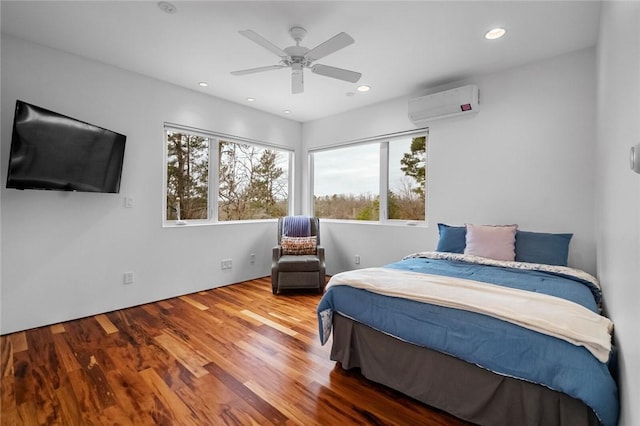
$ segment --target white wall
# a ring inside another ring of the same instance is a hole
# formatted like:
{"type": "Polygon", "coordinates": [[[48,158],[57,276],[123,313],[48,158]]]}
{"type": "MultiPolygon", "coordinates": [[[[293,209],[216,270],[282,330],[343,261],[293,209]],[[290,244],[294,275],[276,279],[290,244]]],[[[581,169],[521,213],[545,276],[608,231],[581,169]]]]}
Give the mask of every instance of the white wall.
{"type": "MultiPolygon", "coordinates": [[[[428,227],[407,227],[324,222],[323,243],[327,248],[327,266],[331,274],[353,268],[353,254],[360,254],[363,267],[392,262],[413,251],[434,249],[437,242],[437,222],[463,224],[467,222],[493,224],[517,223],[522,230],[575,233],[570,248],[569,265],[595,273],[594,195],[595,99],[595,49],[591,48],[545,61],[488,75],[484,75],[439,88],[445,89],[469,83],[477,84],[480,90],[481,110],[476,116],[435,121],[429,126],[428,157],[428,227]]],[[[303,151],[347,141],[414,129],[407,117],[407,98],[401,98],[340,115],[306,123],[303,127],[303,151]]]]}
{"type": "Polygon", "coordinates": [[[269,222],[173,228],[162,228],[163,172],[163,122],[171,122],[263,141],[289,148],[299,147],[301,137],[301,124],[82,58],[3,35],[1,57],[2,162],[1,203],[2,262],[1,279],[1,334],[111,310],[267,275],[270,269],[271,246],[275,243],[275,223],[269,222]],[[16,98],[128,135],[120,194],[101,194],[6,190],[6,169],[16,98]],[[220,271],[220,261],[224,258],[233,258],[233,270],[220,271]],[[132,285],[123,285],[124,271],[134,271],[136,280],[132,285]],[[135,208],[124,209],[124,196],[134,197],[135,208]],[[256,253],[256,264],[249,264],[249,253],[256,253]]]}
{"type": "Polygon", "coordinates": [[[597,263],[598,275],[603,287],[607,311],[615,325],[615,335],[619,349],[621,409],[621,426],[640,425],[640,331],[640,238],[640,176],[630,171],[628,159],[630,147],[640,142],[640,2],[603,2],[597,58],[598,82],[598,120],[596,184],[597,263]]]}

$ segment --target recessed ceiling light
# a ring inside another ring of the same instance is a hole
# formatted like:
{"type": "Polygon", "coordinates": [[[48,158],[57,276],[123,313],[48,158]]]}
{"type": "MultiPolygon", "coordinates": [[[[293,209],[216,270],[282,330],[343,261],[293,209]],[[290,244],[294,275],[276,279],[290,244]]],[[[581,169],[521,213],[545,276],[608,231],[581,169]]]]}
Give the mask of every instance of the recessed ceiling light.
{"type": "Polygon", "coordinates": [[[161,1],[157,3],[157,6],[164,12],[170,14],[175,14],[177,11],[177,7],[171,3],[167,1],[161,1]]]}
{"type": "Polygon", "coordinates": [[[485,33],[485,38],[489,40],[493,40],[498,39],[505,35],[507,31],[503,28],[494,28],[485,33]]]}
{"type": "Polygon", "coordinates": [[[371,89],[370,86],[364,85],[360,85],[362,86],[358,86],[357,89],[360,92],[366,92],[370,90],[371,89]]]}
{"type": "Polygon", "coordinates": [[[199,82],[198,85],[202,87],[208,87],[208,83],[203,81],[204,82],[199,82]]]}
{"type": "Polygon", "coordinates": [[[249,102],[255,102],[256,99],[254,98],[248,97],[246,100],[249,102]]]}
{"type": "Polygon", "coordinates": [[[283,113],[286,114],[291,114],[291,111],[289,110],[283,110],[283,113]]]}

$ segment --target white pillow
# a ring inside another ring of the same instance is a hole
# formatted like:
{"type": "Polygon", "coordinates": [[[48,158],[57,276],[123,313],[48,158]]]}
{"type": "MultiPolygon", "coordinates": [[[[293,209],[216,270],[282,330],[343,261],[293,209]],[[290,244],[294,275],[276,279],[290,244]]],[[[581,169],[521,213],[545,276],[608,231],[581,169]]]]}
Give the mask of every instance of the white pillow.
{"type": "Polygon", "coordinates": [[[515,237],[517,229],[517,225],[482,225],[466,224],[466,244],[464,253],[497,260],[511,261],[515,261],[515,237]]]}

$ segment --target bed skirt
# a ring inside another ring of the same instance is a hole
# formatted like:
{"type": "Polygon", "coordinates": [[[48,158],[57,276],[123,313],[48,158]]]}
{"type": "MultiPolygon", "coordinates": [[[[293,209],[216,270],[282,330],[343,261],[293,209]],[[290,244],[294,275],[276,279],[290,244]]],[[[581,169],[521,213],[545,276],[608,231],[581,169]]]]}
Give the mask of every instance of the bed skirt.
{"type": "Polygon", "coordinates": [[[340,363],[343,369],[359,368],[366,378],[394,389],[426,404],[452,414],[457,417],[481,425],[494,426],[531,425],[595,426],[600,424],[594,412],[582,402],[567,395],[530,382],[499,375],[451,356],[402,341],[335,313],[333,317],[333,339],[331,359],[340,363]]]}

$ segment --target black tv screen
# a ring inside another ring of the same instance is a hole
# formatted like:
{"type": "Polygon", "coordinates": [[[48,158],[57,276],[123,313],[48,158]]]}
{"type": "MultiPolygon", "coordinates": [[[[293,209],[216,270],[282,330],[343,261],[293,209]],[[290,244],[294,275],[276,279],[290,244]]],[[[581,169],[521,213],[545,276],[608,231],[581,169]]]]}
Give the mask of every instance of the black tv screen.
{"type": "Polygon", "coordinates": [[[18,100],[15,111],[6,188],[115,193],[119,192],[126,136],[100,127],[77,120],[40,107],[18,100]]]}

